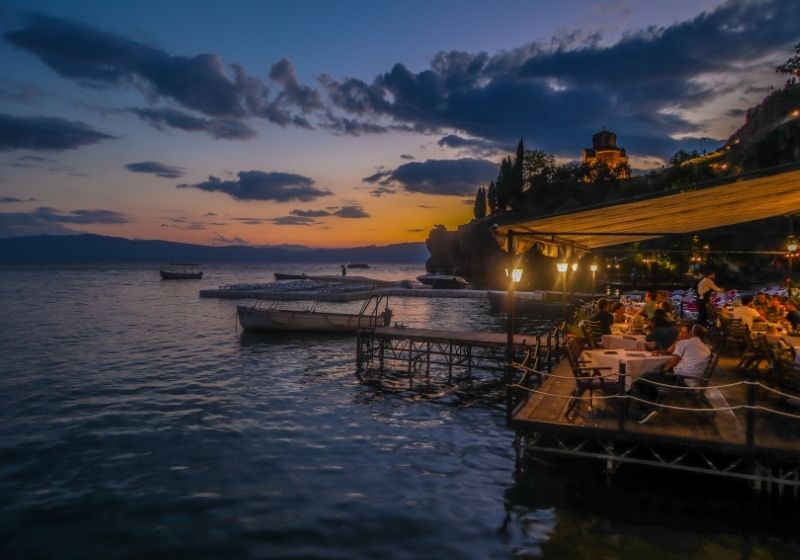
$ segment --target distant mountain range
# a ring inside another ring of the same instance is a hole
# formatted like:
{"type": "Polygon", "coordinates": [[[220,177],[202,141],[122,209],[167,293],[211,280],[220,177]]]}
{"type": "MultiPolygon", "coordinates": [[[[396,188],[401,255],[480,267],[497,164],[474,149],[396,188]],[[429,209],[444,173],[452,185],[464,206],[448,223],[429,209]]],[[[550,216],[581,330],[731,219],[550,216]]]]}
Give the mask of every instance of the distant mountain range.
{"type": "Polygon", "coordinates": [[[350,261],[366,262],[417,263],[425,262],[429,253],[424,243],[409,243],[341,249],[317,249],[303,246],[281,247],[264,247],[232,246],[216,247],[155,240],[137,240],[88,234],[58,236],[46,235],[8,238],[0,239],[0,262],[99,262],[103,261],[166,262],[181,261],[202,262],[325,262],[346,263],[350,261]]]}

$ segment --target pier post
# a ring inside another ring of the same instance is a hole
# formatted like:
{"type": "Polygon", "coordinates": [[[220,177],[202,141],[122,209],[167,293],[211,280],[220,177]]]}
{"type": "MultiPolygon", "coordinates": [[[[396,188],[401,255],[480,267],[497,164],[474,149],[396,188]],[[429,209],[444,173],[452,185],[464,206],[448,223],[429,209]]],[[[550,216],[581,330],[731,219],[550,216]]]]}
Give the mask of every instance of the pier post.
{"type": "Polygon", "coordinates": [[[619,363],[619,370],[617,394],[619,398],[618,401],[617,413],[618,417],[618,430],[620,433],[624,432],[627,407],[626,392],[626,363],[621,361],[619,363]]]}
{"type": "Polygon", "coordinates": [[[510,387],[513,382],[514,333],[513,317],[514,309],[514,281],[513,274],[515,262],[514,255],[514,234],[513,230],[509,230],[507,236],[508,265],[507,274],[508,284],[506,298],[507,331],[506,352],[505,376],[506,392],[506,421],[507,425],[511,424],[513,408],[513,392],[510,387]]]}

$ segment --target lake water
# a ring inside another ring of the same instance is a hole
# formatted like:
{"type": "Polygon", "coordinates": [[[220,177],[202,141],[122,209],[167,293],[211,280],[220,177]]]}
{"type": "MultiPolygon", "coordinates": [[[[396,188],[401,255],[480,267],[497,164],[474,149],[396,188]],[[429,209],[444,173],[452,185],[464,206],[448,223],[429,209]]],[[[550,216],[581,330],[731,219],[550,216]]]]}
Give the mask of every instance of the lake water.
{"type": "MultiPolygon", "coordinates": [[[[273,271],[337,274],[333,265],[206,265],[204,280],[167,282],[158,279],[158,265],[120,265],[0,266],[0,558],[431,558],[797,558],[796,506],[754,505],[744,486],[624,467],[609,486],[595,463],[535,461],[516,474],[512,432],[505,427],[502,392],[469,399],[457,393],[439,399],[360,385],[354,375],[355,343],[352,337],[282,335],[242,337],[235,320],[236,301],[198,298],[199,289],[232,283],[271,281],[273,271]]],[[[410,326],[503,331],[504,316],[491,316],[484,300],[393,299],[394,320],[410,326]]],[[[423,272],[421,265],[377,265],[362,274],[383,278],[412,278],[423,272]]]]}

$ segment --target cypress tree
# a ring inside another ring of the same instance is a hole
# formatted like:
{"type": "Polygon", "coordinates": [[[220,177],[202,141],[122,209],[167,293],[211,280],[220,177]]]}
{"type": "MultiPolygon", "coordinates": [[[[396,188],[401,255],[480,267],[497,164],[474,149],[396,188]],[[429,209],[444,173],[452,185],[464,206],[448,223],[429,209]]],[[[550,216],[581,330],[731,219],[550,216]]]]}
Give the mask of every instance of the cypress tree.
{"type": "Polygon", "coordinates": [[[495,214],[497,210],[497,190],[495,182],[491,181],[488,188],[487,197],[488,206],[490,214],[495,214]]]}
{"type": "Polygon", "coordinates": [[[496,184],[496,193],[497,210],[500,212],[506,212],[510,199],[510,188],[512,165],[510,157],[503,159],[497,179],[496,184]]]}
{"type": "Polygon", "coordinates": [[[520,140],[517,147],[515,160],[509,174],[508,191],[508,201],[512,211],[520,208],[523,197],[523,189],[524,185],[523,174],[525,151],[522,138],[520,140]]]}
{"type": "Polygon", "coordinates": [[[479,187],[476,196],[474,207],[474,212],[475,218],[480,219],[486,217],[486,195],[483,187],[479,187]]]}

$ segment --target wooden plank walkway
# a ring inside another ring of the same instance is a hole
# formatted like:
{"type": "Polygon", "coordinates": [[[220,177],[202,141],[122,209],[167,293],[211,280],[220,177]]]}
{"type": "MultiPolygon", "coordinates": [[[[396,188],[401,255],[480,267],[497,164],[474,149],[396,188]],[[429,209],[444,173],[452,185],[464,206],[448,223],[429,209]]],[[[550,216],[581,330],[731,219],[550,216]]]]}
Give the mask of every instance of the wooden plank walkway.
{"type": "MultiPolygon", "coordinates": [[[[376,337],[412,339],[419,342],[450,342],[480,346],[505,346],[508,335],[501,333],[470,331],[456,331],[416,328],[396,327],[379,327],[372,331],[376,337]]],[[[514,335],[514,345],[521,347],[525,347],[535,344],[537,335],[514,335]]]]}

